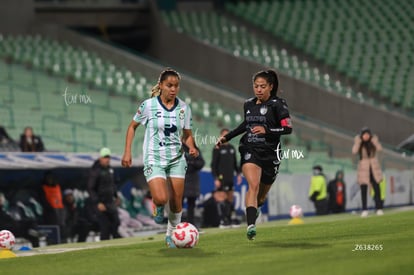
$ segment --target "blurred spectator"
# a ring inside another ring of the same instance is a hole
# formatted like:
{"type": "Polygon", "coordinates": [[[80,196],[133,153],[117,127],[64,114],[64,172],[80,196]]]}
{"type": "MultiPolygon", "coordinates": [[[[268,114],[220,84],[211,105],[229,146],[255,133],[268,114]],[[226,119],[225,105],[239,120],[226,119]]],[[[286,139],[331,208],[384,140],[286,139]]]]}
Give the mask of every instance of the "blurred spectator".
{"type": "Polygon", "coordinates": [[[354,140],[354,144],[352,148],[352,154],[358,155],[359,159],[357,175],[357,181],[361,188],[362,210],[361,216],[364,217],[368,216],[367,204],[368,184],[374,189],[374,194],[375,206],[377,215],[383,215],[383,205],[380,194],[380,189],[379,184],[382,180],[383,176],[380,164],[378,160],[378,152],[382,150],[382,147],[377,136],[372,134],[369,128],[364,127],[361,131],[359,135],[355,136],[354,140]]]}
{"type": "Polygon", "coordinates": [[[88,190],[93,207],[97,209],[100,232],[100,240],[108,240],[112,234],[112,238],[119,238],[121,237],[118,232],[118,227],[120,224],[116,202],[117,194],[117,190],[114,179],[114,172],[110,165],[110,159],[111,151],[107,148],[102,148],[100,151],[100,157],[94,163],[91,169],[88,182],[88,190]]]}
{"type": "Polygon", "coordinates": [[[3,126],[0,126],[0,151],[16,152],[20,150],[19,147],[18,143],[12,139],[11,139],[6,130],[3,126]]]}
{"type": "MultiPolygon", "coordinates": [[[[237,184],[241,184],[242,180],[240,167],[237,164],[236,151],[233,145],[228,142],[223,142],[220,147],[214,147],[212,155],[211,170],[215,181],[214,181],[216,190],[222,191],[226,192],[226,202],[228,203],[231,210],[228,216],[223,217],[223,221],[221,223],[225,225],[231,225],[231,216],[234,211],[233,197],[234,183],[234,176],[237,175],[237,184]]],[[[227,135],[229,132],[229,130],[225,128],[220,131],[220,137],[227,135]]]]}
{"type": "Polygon", "coordinates": [[[63,238],[73,241],[77,235],[77,242],[85,242],[89,232],[90,226],[88,221],[84,214],[82,216],[82,209],[79,209],[77,205],[73,194],[73,190],[69,189],[65,189],[63,193],[63,201],[65,212],[65,225],[66,229],[63,238]]]}
{"type": "Polygon", "coordinates": [[[327,198],[327,187],[325,175],[323,173],[323,168],[319,165],[317,165],[313,167],[313,177],[312,175],[311,182],[309,192],[309,198],[314,204],[316,212],[316,215],[322,215],[327,214],[328,203],[327,198]]]}
{"type": "MultiPolygon", "coordinates": [[[[383,206],[385,201],[386,195],[386,179],[384,174],[382,181],[379,183],[380,197],[380,199],[383,206]]],[[[373,188],[371,188],[370,196],[373,198],[375,203],[375,192],[373,188]]]]}
{"type": "MultiPolygon", "coordinates": [[[[65,236],[66,232],[65,221],[65,214],[62,195],[61,187],[57,180],[51,171],[46,171],[42,185],[42,194],[41,196],[43,203],[42,203],[44,211],[43,212],[44,223],[48,225],[58,225],[60,230],[61,237],[65,236]]],[[[48,240],[48,244],[51,244],[55,241],[51,240],[48,240]]]]}
{"type": "Polygon", "coordinates": [[[186,221],[194,225],[195,225],[194,217],[194,213],[196,201],[200,194],[200,180],[199,171],[204,167],[205,163],[200,150],[196,147],[199,152],[197,157],[192,156],[188,153],[190,149],[183,143],[183,148],[185,153],[185,157],[187,162],[187,168],[185,178],[184,193],[183,197],[187,199],[187,214],[186,221]]]}
{"type": "Polygon", "coordinates": [[[44,145],[40,136],[35,136],[32,127],[26,127],[23,134],[21,135],[20,140],[20,148],[22,152],[42,152],[45,150],[44,145]]]}
{"type": "Polygon", "coordinates": [[[33,220],[16,220],[8,213],[4,207],[6,203],[6,199],[2,193],[0,193],[0,229],[10,230],[17,238],[22,238],[26,239],[31,242],[33,247],[39,247],[39,238],[41,234],[37,230],[37,223],[33,220]]]}
{"type": "Polygon", "coordinates": [[[120,207],[118,207],[118,213],[120,221],[120,226],[119,224],[118,230],[119,234],[123,237],[131,237],[135,235],[134,232],[139,229],[143,227],[143,223],[142,223],[136,219],[132,218],[129,212],[126,210],[120,207]]]}
{"type": "Polygon", "coordinates": [[[227,216],[231,213],[231,208],[227,201],[227,196],[226,192],[222,191],[212,191],[212,195],[209,199],[204,202],[203,220],[202,227],[216,227],[225,228],[230,226],[230,224],[224,224],[223,222],[227,216]]]}
{"type": "Polygon", "coordinates": [[[344,175],[343,171],[337,171],[335,179],[331,180],[328,185],[329,204],[329,213],[338,213],[345,212],[346,202],[346,186],[344,180],[344,175]]]}
{"type": "Polygon", "coordinates": [[[5,128],[4,127],[0,125],[0,144],[5,144],[14,142],[10,137],[7,132],[5,128]]]}

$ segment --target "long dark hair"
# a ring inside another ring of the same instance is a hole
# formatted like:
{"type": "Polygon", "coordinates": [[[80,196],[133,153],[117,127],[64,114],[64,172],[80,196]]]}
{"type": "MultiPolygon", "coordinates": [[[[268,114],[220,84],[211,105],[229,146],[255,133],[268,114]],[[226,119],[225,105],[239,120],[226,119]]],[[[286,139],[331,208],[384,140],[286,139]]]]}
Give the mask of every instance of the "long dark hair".
{"type": "Polygon", "coordinates": [[[361,130],[360,137],[362,141],[361,144],[359,148],[359,155],[361,160],[362,158],[362,149],[365,148],[367,152],[368,157],[369,157],[375,156],[376,151],[376,147],[375,146],[372,142],[372,135],[371,130],[365,127],[361,130]],[[362,136],[366,133],[367,133],[371,136],[370,137],[368,141],[363,141],[362,138],[362,136]]]}
{"type": "Polygon", "coordinates": [[[162,71],[160,75],[157,83],[151,90],[151,97],[157,96],[159,95],[161,91],[159,85],[159,84],[165,80],[170,76],[173,76],[178,78],[179,81],[181,78],[180,74],[176,71],[170,68],[165,69],[167,70],[162,71]]]}
{"type": "Polygon", "coordinates": [[[278,88],[279,84],[279,81],[277,73],[273,70],[268,70],[264,71],[260,71],[256,73],[253,77],[253,82],[256,81],[257,78],[263,78],[270,84],[272,84],[271,96],[273,97],[277,95],[278,88]]]}

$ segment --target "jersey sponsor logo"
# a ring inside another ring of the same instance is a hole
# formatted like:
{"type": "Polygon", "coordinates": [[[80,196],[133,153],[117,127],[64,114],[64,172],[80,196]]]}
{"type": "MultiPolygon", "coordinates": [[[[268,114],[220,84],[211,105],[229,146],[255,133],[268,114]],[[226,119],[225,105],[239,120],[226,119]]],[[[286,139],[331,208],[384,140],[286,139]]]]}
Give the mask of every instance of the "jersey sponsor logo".
{"type": "Polygon", "coordinates": [[[246,119],[246,121],[250,123],[251,122],[259,122],[266,123],[266,117],[264,116],[247,116],[246,119]]]}
{"type": "Polygon", "coordinates": [[[184,120],[185,114],[185,113],[184,109],[181,109],[179,113],[179,118],[180,120],[184,120]]]}
{"type": "Polygon", "coordinates": [[[244,156],[245,161],[246,160],[249,160],[251,158],[251,154],[250,153],[246,153],[244,156]]]}
{"type": "Polygon", "coordinates": [[[161,118],[165,118],[176,119],[176,116],[174,115],[170,115],[166,114],[161,111],[157,111],[155,114],[155,117],[159,118],[163,117],[161,118]]]}
{"type": "Polygon", "coordinates": [[[247,142],[252,143],[260,143],[265,142],[265,138],[263,137],[259,137],[255,134],[253,134],[249,133],[248,137],[247,142]]]}
{"type": "Polygon", "coordinates": [[[165,124],[164,127],[164,133],[166,137],[167,135],[167,137],[171,135],[171,133],[175,133],[177,130],[177,129],[176,125],[172,124],[165,124]]]}
{"type": "Polygon", "coordinates": [[[163,147],[164,146],[181,146],[182,144],[178,142],[174,142],[168,143],[161,141],[163,142],[159,142],[159,146],[163,147]]]}
{"type": "Polygon", "coordinates": [[[264,107],[263,105],[260,109],[260,113],[263,115],[265,115],[267,113],[268,109],[266,105],[264,107]]]}

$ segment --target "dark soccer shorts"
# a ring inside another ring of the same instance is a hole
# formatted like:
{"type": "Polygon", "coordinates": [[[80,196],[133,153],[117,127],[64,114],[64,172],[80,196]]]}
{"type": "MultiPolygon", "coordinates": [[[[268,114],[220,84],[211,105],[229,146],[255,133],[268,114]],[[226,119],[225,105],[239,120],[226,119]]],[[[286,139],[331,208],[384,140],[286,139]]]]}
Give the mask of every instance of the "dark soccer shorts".
{"type": "Polygon", "coordinates": [[[257,165],[262,168],[262,170],[260,182],[266,185],[272,185],[276,179],[279,170],[280,162],[275,151],[258,147],[255,147],[242,145],[238,148],[241,156],[241,167],[246,163],[253,163],[257,165]]]}
{"type": "Polygon", "coordinates": [[[221,183],[220,187],[216,189],[219,191],[225,191],[225,192],[229,191],[233,191],[234,187],[234,183],[232,179],[230,180],[222,180],[221,183]]]}

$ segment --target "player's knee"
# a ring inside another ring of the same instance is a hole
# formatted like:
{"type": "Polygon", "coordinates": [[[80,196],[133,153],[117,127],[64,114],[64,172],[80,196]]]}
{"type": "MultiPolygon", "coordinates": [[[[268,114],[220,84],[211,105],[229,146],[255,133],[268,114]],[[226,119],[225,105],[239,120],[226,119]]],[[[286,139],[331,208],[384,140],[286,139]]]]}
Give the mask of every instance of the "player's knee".
{"type": "Polygon", "coordinates": [[[165,193],[165,195],[161,194],[155,194],[157,195],[153,195],[153,200],[154,204],[159,205],[165,205],[168,201],[168,197],[165,193]]]}
{"type": "Polygon", "coordinates": [[[259,190],[259,184],[260,186],[259,182],[255,183],[249,183],[249,190],[255,193],[257,193],[259,190]]]}

